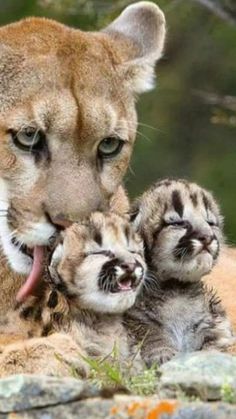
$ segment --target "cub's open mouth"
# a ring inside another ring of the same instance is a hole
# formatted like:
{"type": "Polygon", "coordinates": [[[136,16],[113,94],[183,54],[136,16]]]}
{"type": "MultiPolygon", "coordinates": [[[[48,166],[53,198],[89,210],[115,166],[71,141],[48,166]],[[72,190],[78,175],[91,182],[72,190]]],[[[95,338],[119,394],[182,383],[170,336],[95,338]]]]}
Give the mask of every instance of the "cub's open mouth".
{"type": "Polygon", "coordinates": [[[117,280],[117,282],[111,291],[113,293],[125,292],[130,291],[134,291],[137,287],[139,285],[140,281],[135,275],[123,275],[122,277],[117,280]]]}

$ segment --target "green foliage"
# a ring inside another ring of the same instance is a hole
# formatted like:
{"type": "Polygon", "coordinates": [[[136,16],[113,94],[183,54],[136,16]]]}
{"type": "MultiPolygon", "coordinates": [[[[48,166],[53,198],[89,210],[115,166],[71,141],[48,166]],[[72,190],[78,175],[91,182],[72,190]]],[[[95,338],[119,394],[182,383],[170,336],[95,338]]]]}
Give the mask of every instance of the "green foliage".
{"type": "Polygon", "coordinates": [[[226,402],[227,403],[235,404],[236,402],[236,395],[235,391],[230,384],[226,382],[221,388],[221,395],[222,401],[226,402]]]}
{"type": "MultiPolygon", "coordinates": [[[[121,361],[118,347],[114,345],[112,352],[105,357],[97,357],[96,359],[86,356],[86,357],[78,353],[78,358],[81,358],[84,362],[88,364],[90,371],[90,376],[89,381],[100,389],[103,390],[116,391],[121,390],[136,395],[145,396],[152,395],[157,391],[158,377],[158,368],[155,364],[150,368],[144,367],[140,369],[140,360],[136,365],[136,358],[139,354],[142,343],[137,347],[137,352],[127,362],[121,361]]],[[[81,378],[80,374],[77,371],[71,364],[69,367],[71,377],[76,378],[81,378]]],[[[59,362],[64,363],[66,362],[60,354],[55,353],[55,357],[59,362]]]]}
{"type": "MultiPolygon", "coordinates": [[[[182,402],[199,402],[201,399],[201,398],[195,395],[189,395],[187,392],[180,388],[177,388],[176,394],[176,398],[182,402]]],[[[202,399],[204,400],[206,399],[204,398],[202,399]]]]}
{"type": "Polygon", "coordinates": [[[150,368],[144,367],[142,371],[136,372],[135,369],[135,357],[121,367],[119,352],[115,346],[112,352],[109,356],[97,360],[83,357],[83,360],[88,363],[91,369],[91,381],[100,388],[119,389],[123,389],[135,395],[146,396],[154,394],[157,388],[157,383],[158,379],[157,377],[158,369],[155,365],[150,368]]]}

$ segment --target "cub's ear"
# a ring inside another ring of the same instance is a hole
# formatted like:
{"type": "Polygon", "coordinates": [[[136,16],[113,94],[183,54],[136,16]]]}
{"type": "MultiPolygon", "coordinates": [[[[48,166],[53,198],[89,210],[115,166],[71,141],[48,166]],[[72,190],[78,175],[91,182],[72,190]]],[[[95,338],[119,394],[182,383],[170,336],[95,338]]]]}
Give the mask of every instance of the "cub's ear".
{"type": "Polygon", "coordinates": [[[154,73],[154,67],[156,62],[162,55],[164,44],[166,31],[165,16],[158,6],[151,2],[141,1],[127,7],[116,20],[111,23],[103,32],[107,33],[114,41],[118,43],[122,56],[122,61],[121,69],[123,72],[123,76],[132,91],[139,93],[149,90],[153,87],[154,73]]]}

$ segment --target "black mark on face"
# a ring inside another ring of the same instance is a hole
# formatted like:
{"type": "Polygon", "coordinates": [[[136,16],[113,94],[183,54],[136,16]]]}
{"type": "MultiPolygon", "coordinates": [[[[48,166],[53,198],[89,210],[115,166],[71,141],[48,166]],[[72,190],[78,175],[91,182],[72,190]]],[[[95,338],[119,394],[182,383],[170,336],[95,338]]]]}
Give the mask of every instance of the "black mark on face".
{"type": "Polygon", "coordinates": [[[197,193],[192,193],[191,195],[190,193],[190,198],[192,202],[194,207],[197,207],[198,203],[198,198],[197,193]]]}
{"type": "Polygon", "coordinates": [[[194,251],[194,248],[190,238],[183,236],[185,237],[181,238],[177,246],[175,247],[173,252],[176,259],[181,259],[184,257],[188,257],[192,255],[194,251]]]}
{"type": "Polygon", "coordinates": [[[116,274],[115,267],[120,263],[119,259],[115,258],[113,258],[113,259],[105,263],[102,268],[99,276],[98,285],[100,289],[101,290],[107,292],[112,292],[115,287],[116,283],[116,274]]]}
{"type": "Polygon", "coordinates": [[[128,244],[130,240],[130,229],[128,225],[126,225],[124,231],[127,242],[128,244]]]}
{"type": "Polygon", "coordinates": [[[184,208],[180,193],[179,191],[175,190],[172,193],[172,204],[174,208],[174,209],[179,215],[182,219],[183,214],[183,210],[184,208]]]}
{"type": "Polygon", "coordinates": [[[206,210],[207,212],[210,207],[210,203],[207,197],[203,191],[202,196],[202,198],[204,206],[206,210]]]}

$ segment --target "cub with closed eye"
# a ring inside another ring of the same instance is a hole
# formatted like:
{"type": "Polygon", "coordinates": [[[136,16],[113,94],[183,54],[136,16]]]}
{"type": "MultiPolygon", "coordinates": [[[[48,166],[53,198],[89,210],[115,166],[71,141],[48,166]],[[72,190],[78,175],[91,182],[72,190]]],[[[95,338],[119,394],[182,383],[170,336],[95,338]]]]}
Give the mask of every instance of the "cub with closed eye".
{"type": "Polygon", "coordinates": [[[75,223],[64,232],[64,237],[53,252],[49,268],[52,285],[43,312],[44,327],[47,334],[48,330],[60,331],[69,329],[74,339],[88,356],[97,357],[109,356],[116,344],[121,361],[128,360],[130,353],[127,333],[122,323],[122,313],[133,305],[142,286],[146,270],[143,251],[143,242],[140,236],[135,231],[125,218],[113,213],[106,213],[96,212],[83,222],[75,223]],[[62,319],[58,326],[58,314],[62,319]]]}
{"type": "Polygon", "coordinates": [[[146,364],[151,365],[155,363],[160,364],[170,359],[179,352],[186,352],[199,350],[205,348],[222,348],[228,346],[234,342],[230,324],[222,307],[219,299],[212,290],[206,288],[201,278],[210,272],[217,260],[223,239],[222,232],[222,218],[217,204],[212,195],[207,191],[195,184],[182,180],[171,180],[167,179],[159,182],[148,190],[134,203],[132,218],[134,223],[144,239],[148,272],[143,291],[132,308],[126,313],[124,321],[135,344],[141,342],[145,336],[141,349],[141,353],[146,364]]]}
{"type": "MultiPolygon", "coordinates": [[[[94,212],[88,217],[70,226],[57,238],[57,242],[48,256],[48,264],[45,268],[42,285],[42,294],[29,297],[15,312],[16,321],[19,331],[23,323],[32,338],[50,335],[48,339],[57,340],[57,335],[66,337],[63,346],[63,355],[68,357],[67,337],[71,337],[77,346],[71,361],[75,370],[82,376],[89,374],[89,366],[79,354],[88,357],[99,359],[112,355],[115,348],[122,368],[125,368],[132,358],[132,368],[140,370],[142,363],[139,353],[133,353],[133,349],[126,330],[122,322],[122,314],[133,305],[137,296],[142,288],[146,272],[142,239],[125,217],[111,212],[94,212]]],[[[40,345],[36,350],[38,340],[31,339],[26,352],[24,346],[21,351],[16,351],[14,347],[1,357],[0,370],[0,376],[21,373],[23,367],[25,373],[41,373],[42,364],[40,360],[35,366],[35,354],[38,353],[41,361],[44,345],[40,345]],[[33,352],[33,360],[28,356],[33,352]]],[[[47,373],[54,373],[54,359],[48,366],[47,373]]]]}

